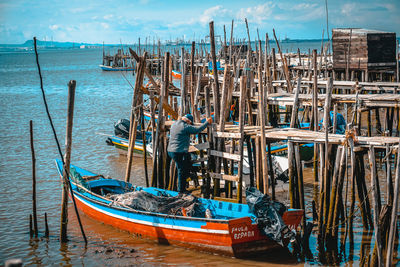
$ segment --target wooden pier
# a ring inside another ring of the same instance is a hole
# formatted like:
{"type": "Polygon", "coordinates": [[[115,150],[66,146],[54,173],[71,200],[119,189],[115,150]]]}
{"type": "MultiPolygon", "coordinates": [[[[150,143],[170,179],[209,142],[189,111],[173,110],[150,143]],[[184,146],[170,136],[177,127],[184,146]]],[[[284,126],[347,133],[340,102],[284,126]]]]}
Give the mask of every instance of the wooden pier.
{"type": "MultiPolygon", "coordinates": [[[[354,215],[360,214],[364,229],[375,229],[375,253],[369,257],[368,262],[381,264],[391,258],[394,240],[399,237],[395,234],[399,183],[400,105],[399,70],[393,67],[376,81],[370,73],[359,82],[356,75],[346,75],[346,80],[338,79],[335,56],[328,55],[325,48],[318,56],[317,51],[307,54],[283,54],[276,39],[278,51],[269,47],[268,35],[263,41],[259,40],[253,43],[233,42],[223,45],[220,54],[216,50],[213,23],[210,23],[210,51],[202,44],[192,43],[191,50],[158,47],[158,60],[147,59],[147,51],[140,56],[131,48],[131,56],[138,63],[131,118],[134,122],[131,138],[136,139],[136,126],[141,120],[144,94],[151,99],[152,120],[148,129],[152,131],[153,163],[150,185],[173,190],[177,186],[175,166],[167,154],[168,135],[169,127],[178,116],[191,112],[198,124],[202,118],[213,115],[214,123],[192,139],[194,145],[191,151],[197,152],[197,168],[192,189],[201,189],[202,197],[242,202],[246,186],[255,186],[261,191],[275,198],[275,175],[272,160],[271,145],[279,143],[287,145],[290,207],[305,209],[305,216],[311,213],[321,250],[327,252],[346,242],[347,236],[352,241],[354,215]],[[312,163],[315,196],[312,205],[305,203],[302,159],[300,155],[301,144],[313,144],[314,155],[312,163]],[[173,85],[172,70],[181,71],[180,89],[173,85]],[[338,113],[343,113],[345,122],[342,135],[338,133],[338,113]],[[249,166],[248,180],[244,180],[244,160],[249,166]],[[214,68],[210,71],[209,66],[218,66],[218,61],[222,69],[214,68]],[[389,220],[388,224],[380,224],[377,220],[389,220]],[[308,124],[308,129],[300,129],[302,124],[308,124]],[[151,71],[156,63],[158,71],[151,71]],[[165,53],[161,58],[163,48],[165,53]]],[[[300,230],[304,251],[307,246],[310,229],[307,225],[312,218],[306,218],[300,230]]],[[[132,161],[128,160],[126,180],[129,181],[130,165],[132,161]]],[[[351,62],[347,72],[354,70],[351,62]]]]}

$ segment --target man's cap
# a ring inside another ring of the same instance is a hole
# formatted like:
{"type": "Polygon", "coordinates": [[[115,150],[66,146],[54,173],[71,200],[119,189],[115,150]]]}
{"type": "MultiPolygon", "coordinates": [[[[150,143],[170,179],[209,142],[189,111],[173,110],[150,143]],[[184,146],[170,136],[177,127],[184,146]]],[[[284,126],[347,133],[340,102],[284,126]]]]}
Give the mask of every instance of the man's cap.
{"type": "Polygon", "coordinates": [[[190,120],[193,125],[193,123],[194,119],[192,115],[191,114],[187,114],[185,115],[184,116],[184,117],[190,120]]]}

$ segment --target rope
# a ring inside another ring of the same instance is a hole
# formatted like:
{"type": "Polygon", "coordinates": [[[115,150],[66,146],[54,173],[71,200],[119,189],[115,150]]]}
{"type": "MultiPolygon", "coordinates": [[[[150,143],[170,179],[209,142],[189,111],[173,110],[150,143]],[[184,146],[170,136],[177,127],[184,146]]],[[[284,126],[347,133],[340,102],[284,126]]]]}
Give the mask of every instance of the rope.
{"type": "MultiPolygon", "coordinates": [[[[331,227],[327,228],[326,229],[326,230],[330,230],[346,223],[349,219],[353,217],[358,210],[360,210],[360,207],[366,202],[367,198],[363,198],[365,199],[361,202],[360,203],[359,207],[356,208],[353,212],[354,213],[349,214],[349,215],[346,220],[345,220],[341,223],[336,224],[331,227]]],[[[374,188],[370,188],[367,193],[367,195],[369,195],[373,189],[374,188]]]]}
{"type": "MultiPolygon", "coordinates": [[[[65,164],[64,159],[55,129],[47,104],[46,97],[43,86],[43,81],[39,61],[37,49],[36,37],[34,37],[34,45],[36,60],[36,62],[38,69],[40,81],[40,86],[44,103],[49,121],[50,122],[54,137],[57,145],[58,151],[64,167],[65,164]]],[[[68,179],[69,190],[70,190],[72,201],[73,199],[74,209],[77,217],[81,232],[85,242],[86,245],[87,243],[87,239],[83,228],[77,208],[72,188],[70,180],[68,179]]],[[[68,170],[65,167],[64,169],[67,175],[67,177],[70,177],[68,170]]]]}

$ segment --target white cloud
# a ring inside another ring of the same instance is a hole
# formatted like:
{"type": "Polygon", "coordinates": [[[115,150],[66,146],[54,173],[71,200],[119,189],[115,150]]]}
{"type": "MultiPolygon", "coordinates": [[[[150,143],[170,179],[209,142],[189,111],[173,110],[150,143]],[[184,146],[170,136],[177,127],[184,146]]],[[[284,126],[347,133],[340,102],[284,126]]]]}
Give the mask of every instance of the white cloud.
{"type": "Polygon", "coordinates": [[[212,7],[205,10],[202,15],[199,16],[199,22],[203,24],[206,24],[220,16],[224,16],[228,11],[227,9],[223,8],[223,6],[222,5],[218,5],[213,7],[212,7]]]}
{"type": "Polygon", "coordinates": [[[268,2],[263,4],[251,7],[245,8],[240,9],[236,17],[242,20],[246,19],[247,18],[249,22],[258,23],[256,24],[261,24],[265,21],[271,18],[273,7],[274,9],[275,5],[273,2],[268,2]]]}
{"type": "Polygon", "coordinates": [[[112,14],[108,14],[102,17],[106,20],[110,20],[113,19],[114,15],[112,14]]]}
{"type": "Polygon", "coordinates": [[[341,11],[340,11],[342,15],[346,16],[350,16],[356,12],[356,4],[354,3],[348,3],[344,4],[341,8],[341,11]]]}
{"type": "Polygon", "coordinates": [[[103,23],[100,23],[103,28],[105,29],[109,29],[110,27],[111,26],[107,23],[101,22],[103,23]]]}
{"type": "Polygon", "coordinates": [[[54,31],[59,29],[60,27],[60,25],[54,24],[55,25],[50,25],[49,28],[54,31]]]}

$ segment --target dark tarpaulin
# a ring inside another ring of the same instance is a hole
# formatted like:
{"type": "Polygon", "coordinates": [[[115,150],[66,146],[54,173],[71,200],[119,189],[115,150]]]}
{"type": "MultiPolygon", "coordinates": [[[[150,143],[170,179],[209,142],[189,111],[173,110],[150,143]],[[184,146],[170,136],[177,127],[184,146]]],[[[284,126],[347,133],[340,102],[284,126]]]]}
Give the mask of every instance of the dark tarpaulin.
{"type": "Polygon", "coordinates": [[[282,218],[283,214],[286,210],[286,206],[281,203],[276,201],[272,201],[268,195],[262,193],[254,187],[248,187],[246,190],[246,201],[248,205],[250,210],[256,217],[256,221],[261,232],[267,236],[281,245],[286,246],[289,241],[291,242],[295,240],[295,233],[291,231],[288,227],[284,222],[282,218]]]}

